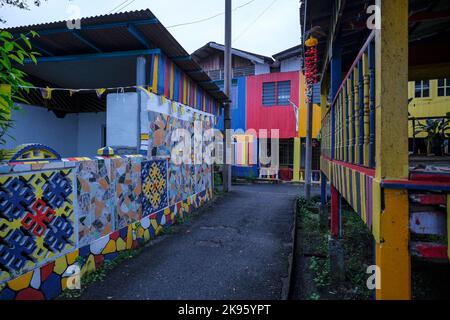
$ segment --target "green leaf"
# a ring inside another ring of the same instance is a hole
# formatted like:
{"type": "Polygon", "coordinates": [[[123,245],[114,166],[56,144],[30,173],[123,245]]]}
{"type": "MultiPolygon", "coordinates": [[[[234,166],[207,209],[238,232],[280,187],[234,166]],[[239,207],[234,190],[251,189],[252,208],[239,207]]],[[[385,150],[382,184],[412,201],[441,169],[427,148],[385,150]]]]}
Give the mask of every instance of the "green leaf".
{"type": "Polygon", "coordinates": [[[23,59],[21,60],[20,58],[13,54],[11,54],[7,56],[9,57],[13,60],[22,65],[23,65],[23,59]]]}
{"type": "Polygon", "coordinates": [[[20,35],[23,41],[25,42],[29,49],[32,49],[31,43],[30,42],[26,36],[22,34],[20,35]]]}
{"type": "Polygon", "coordinates": [[[4,46],[5,51],[9,52],[13,50],[14,46],[14,43],[12,42],[5,42],[3,48],[4,46]]]}
{"type": "Polygon", "coordinates": [[[17,54],[17,55],[21,61],[24,61],[24,54],[22,52],[18,51],[17,54]]]}
{"type": "Polygon", "coordinates": [[[10,39],[14,39],[13,38],[12,34],[6,31],[0,31],[0,36],[3,37],[10,39]]]}
{"type": "Polygon", "coordinates": [[[9,60],[0,59],[0,62],[5,69],[7,69],[7,70],[11,68],[10,64],[8,64],[9,62],[9,60]]]}

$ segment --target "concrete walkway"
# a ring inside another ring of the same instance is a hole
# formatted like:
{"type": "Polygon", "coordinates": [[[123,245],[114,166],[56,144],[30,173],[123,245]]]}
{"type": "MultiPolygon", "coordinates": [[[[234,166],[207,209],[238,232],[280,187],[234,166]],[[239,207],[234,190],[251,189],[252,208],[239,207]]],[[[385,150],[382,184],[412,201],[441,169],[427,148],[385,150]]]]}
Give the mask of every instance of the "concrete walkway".
{"type": "Polygon", "coordinates": [[[153,299],[278,299],[282,297],[283,284],[288,278],[289,257],[292,247],[293,208],[295,199],[303,187],[292,185],[259,184],[234,186],[231,193],[224,196],[211,205],[205,207],[188,223],[175,227],[173,233],[165,235],[143,250],[141,254],[119,265],[107,275],[105,281],[92,284],[83,294],[82,299],[134,299],[138,300],[153,299]]]}

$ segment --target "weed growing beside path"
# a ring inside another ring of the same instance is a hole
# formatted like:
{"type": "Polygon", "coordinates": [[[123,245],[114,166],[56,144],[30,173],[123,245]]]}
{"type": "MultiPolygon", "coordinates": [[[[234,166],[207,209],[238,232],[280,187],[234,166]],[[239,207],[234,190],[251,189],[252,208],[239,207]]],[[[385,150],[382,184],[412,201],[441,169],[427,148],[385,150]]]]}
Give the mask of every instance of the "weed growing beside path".
{"type": "Polygon", "coordinates": [[[295,277],[295,287],[291,299],[317,300],[322,299],[353,299],[364,300],[371,299],[373,293],[367,288],[366,283],[368,275],[366,271],[368,266],[372,264],[372,238],[370,232],[358,216],[348,208],[344,208],[342,225],[344,236],[342,242],[344,250],[345,272],[345,281],[336,287],[331,285],[331,276],[328,241],[330,236],[328,227],[325,231],[320,229],[319,216],[320,198],[316,197],[309,203],[300,198],[297,203],[297,216],[298,220],[295,277]]]}

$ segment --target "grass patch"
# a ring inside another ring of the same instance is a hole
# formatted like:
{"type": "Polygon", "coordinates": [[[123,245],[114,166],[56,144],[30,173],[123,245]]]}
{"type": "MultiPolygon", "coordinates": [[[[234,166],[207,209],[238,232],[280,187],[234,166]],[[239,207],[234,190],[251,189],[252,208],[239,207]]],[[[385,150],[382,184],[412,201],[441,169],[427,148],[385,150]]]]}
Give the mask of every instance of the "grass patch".
{"type": "Polygon", "coordinates": [[[298,231],[299,244],[301,248],[297,250],[301,255],[303,269],[304,275],[300,275],[303,279],[303,285],[305,292],[301,293],[299,298],[312,300],[327,299],[347,299],[364,300],[371,299],[373,293],[366,287],[366,282],[369,275],[365,273],[368,266],[372,264],[372,258],[373,250],[372,246],[373,240],[369,231],[359,216],[347,207],[343,208],[343,217],[342,221],[343,233],[342,243],[344,250],[345,272],[345,281],[336,287],[331,285],[331,269],[329,255],[329,229],[321,230],[319,220],[320,198],[315,196],[309,203],[300,197],[297,203],[297,215],[299,224],[298,231]]]}

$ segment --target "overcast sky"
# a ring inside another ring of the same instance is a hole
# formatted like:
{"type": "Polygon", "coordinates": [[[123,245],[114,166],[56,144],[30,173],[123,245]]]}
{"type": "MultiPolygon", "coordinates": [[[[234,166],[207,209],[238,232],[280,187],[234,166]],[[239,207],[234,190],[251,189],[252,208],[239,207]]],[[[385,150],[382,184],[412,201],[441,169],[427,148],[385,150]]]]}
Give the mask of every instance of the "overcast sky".
{"type": "MultiPolygon", "coordinates": [[[[211,17],[224,12],[224,0],[71,0],[49,0],[37,8],[30,4],[30,11],[21,10],[5,6],[1,10],[0,16],[8,21],[3,26],[16,26],[63,20],[70,18],[69,6],[79,6],[82,17],[86,17],[110,13],[113,9],[122,4],[126,7],[119,11],[128,11],[149,8],[166,27],[211,17]]],[[[300,33],[298,7],[299,0],[232,0],[233,8],[248,4],[233,11],[233,47],[244,50],[270,56],[300,43],[300,33]]],[[[168,29],[187,51],[191,53],[209,41],[224,42],[224,14],[210,20],[195,24],[169,28],[168,29]]]]}

